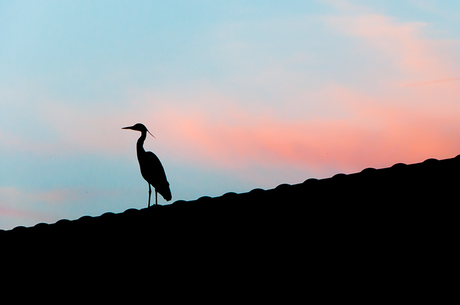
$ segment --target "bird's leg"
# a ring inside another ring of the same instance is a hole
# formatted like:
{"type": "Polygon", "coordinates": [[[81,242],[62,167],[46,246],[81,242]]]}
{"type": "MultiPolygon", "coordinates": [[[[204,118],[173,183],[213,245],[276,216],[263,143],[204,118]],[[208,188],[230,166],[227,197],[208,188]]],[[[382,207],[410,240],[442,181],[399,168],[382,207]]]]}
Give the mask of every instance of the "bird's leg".
{"type": "Polygon", "coordinates": [[[150,200],[152,191],[151,188],[150,183],[148,184],[149,186],[149,196],[148,203],[148,207],[150,207],[150,200]]]}
{"type": "Polygon", "coordinates": [[[155,205],[157,205],[157,191],[155,188],[155,205]]]}

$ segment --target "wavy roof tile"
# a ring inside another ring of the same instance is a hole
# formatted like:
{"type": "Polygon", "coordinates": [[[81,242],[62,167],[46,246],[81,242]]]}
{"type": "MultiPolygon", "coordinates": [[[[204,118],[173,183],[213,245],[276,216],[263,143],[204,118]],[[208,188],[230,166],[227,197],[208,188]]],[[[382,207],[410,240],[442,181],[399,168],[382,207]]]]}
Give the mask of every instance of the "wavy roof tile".
{"type": "Polygon", "coordinates": [[[307,224],[320,224],[349,225],[358,223],[362,226],[391,225],[400,224],[405,220],[415,224],[424,219],[446,219],[454,217],[458,204],[458,191],[460,167],[460,155],[454,158],[441,160],[428,159],[423,162],[409,165],[401,163],[382,169],[367,168],[358,173],[348,174],[337,174],[330,178],[322,179],[311,178],[301,183],[292,185],[282,184],[273,189],[265,190],[257,188],[242,194],[230,192],[218,197],[205,196],[196,200],[188,201],[179,200],[170,205],[156,206],[139,210],[129,209],[122,213],[117,214],[109,212],[97,217],[84,216],[76,220],[63,219],[53,224],[41,223],[29,228],[17,227],[8,231],[0,231],[0,236],[30,237],[43,236],[53,238],[60,236],[89,236],[93,237],[122,236],[124,231],[130,234],[151,234],[155,232],[182,234],[197,230],[205,235],[207,230],[225,232],[246,229],[255,230],[255,227],[288,226],[289,230],[304,229],[307,224]]]}

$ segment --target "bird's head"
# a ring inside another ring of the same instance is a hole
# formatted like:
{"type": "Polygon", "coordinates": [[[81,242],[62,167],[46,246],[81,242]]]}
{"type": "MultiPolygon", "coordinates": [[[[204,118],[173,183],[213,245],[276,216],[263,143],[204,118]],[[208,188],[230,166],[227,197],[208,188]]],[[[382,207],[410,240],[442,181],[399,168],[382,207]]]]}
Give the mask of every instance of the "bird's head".
{"type": "Polygon", "coordinates": [[[121,128],[124,129],[129,129],[138,131],[143,132],[141,133],[147,132],[153,137],[155,138],[155,136],[153,136],[143,124],[139,123],[136,124],[132,126],[126,127],[121,128]]]}

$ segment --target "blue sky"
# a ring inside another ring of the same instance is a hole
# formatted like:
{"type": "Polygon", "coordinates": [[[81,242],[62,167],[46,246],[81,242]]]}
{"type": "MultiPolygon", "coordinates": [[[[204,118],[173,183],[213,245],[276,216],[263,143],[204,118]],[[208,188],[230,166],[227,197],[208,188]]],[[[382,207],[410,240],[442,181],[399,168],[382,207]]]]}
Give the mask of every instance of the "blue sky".
{"type": "Polygon", "coordinates": [[[120,128],[143,122],[157,138],[147,138],[145,148],[156,153],[163,162],[175,200],[220,195],[228,191],[243,192],[257,187],[270,188],[282,183],[299,183],[311,177],[322,178],[341,172],[355,172],[367,167],[386,167],[398,162],[418,162],[428,158],[450,158],[460,153],[459,131],[460,99],[460,1],[414,1],[35,1],[0,1],[0,229],[80,217],[147,207],[148,186],[139,173],[135,150],[138,133],[120,128]]]}

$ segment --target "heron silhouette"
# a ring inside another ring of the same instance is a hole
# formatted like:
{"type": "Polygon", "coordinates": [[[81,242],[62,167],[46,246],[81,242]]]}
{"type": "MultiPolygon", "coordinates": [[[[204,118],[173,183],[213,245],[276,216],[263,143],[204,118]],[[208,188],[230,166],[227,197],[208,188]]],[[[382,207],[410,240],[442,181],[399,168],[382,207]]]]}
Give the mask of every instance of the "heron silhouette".
{"type": "Polygon", "coordinates": [[[148,182],[149,188],[149,194],[148,207],[150,207],[150,202],[152,190],[151,191],[151,186],[153,186],[155,190],[155,205],[157,205],[157,193],[160,193],[166,201],[170,201],[172,197],[169,185],[166,176],[164,169],[158,157],[152,152],[144,150],[143,145],[147,135],[147,132],[155,138],[142,123],[138,123],[134,125],[128,127],[124,127],[121,129],[129,129],[139,131],[141,132],[141,135],[137,142],[137,156],[140,168],[141,173],[144,179],[148,182]]]}

